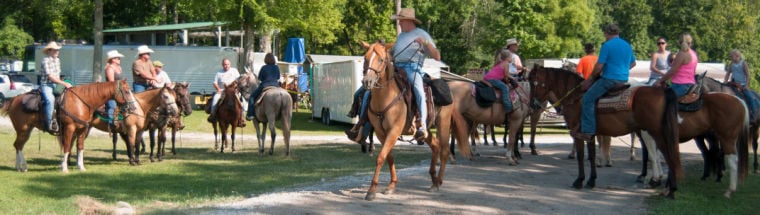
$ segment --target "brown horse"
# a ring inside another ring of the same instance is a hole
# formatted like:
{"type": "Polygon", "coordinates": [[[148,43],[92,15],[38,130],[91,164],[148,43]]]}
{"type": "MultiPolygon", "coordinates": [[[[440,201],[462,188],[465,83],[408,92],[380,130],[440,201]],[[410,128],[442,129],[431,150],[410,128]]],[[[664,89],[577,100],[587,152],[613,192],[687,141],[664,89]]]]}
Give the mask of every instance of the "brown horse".
{"type": "Polygon", "coordinates": [[[166,134],[167,127],[171,127],[172,136],[171,137],[172,146],[171,150],[172,154],[176,155],[175,142],[176,132],[185,128],[182,122],[182,113],[185,116],[192,114],[192,107],[190,103],[189,83],[182,83],[175,83],[172,88],[175,94],[175,100],[177,107],[181,109],[181,112],[177,112],[174,114],[170,114],[166,108],[160,108],[148,114],[148,124],[151,147],[151,153],[150,158],[153,162],[153,148],[157,145],[156,159],[161,162],[165,154],[166,134]],[[157,144],[155,133],[158,129],[157,144]]]}
{"type": "MultiPolygon", "coordinates": [[[[231,150],[234,154],[235,150],[235,135],[237,127],[242,120],[243,112],[242,105],[237,101],[238,97],[238,80],[231,82],[231,84],[223,86],[223,97],[220,99],[216,112],[217,117],[215,122],[211,123],[214,129],[215,145],[215,149],[220,149],[221,153],[224,153],[224,148],[229,147],[229,144],[227,140],[227,135],[228,127],[230,130],[230,135],[232,146],[231,150]],[[219,138],[217,138],[217,125],[221,133],[221,147],[219,144],[219,138]]],[[[210,114],[211,106],[207,105],[205,111],[210,114]]],[[[211,99],[208,99],[207,104],[211,104],[211,99]]]]}
{"type": "MultiPolygon", "coordinates": [[[[677,126],[675,96],[671,89],[666,91],[660,88],[650,87],[640,87],[633,98],[631,110],[611,113],[597,113],[598,128],[597,135],[620,136],[642,129],[649,131],[660,149],[664,152],[670,170],[668,179],[669,191],[665,194],[674,198],[674,192],[677,188],[676,179],[683,177],[678,148],[675,138],[678,133],[677,126]]],[[[536,65],[528,77],[531,87],[532,98],[537,98],[540,102],[549,100],[548,95],[552,93],[559,96],[560,105],[568,127],[572,130],[579,129],[581,110],[581,98],[584,94],[579,89],[580,83],[584,80],[576,72],[560,69],[546,68],[536,65]]],[[[584,150],[585,141],[574,137],[574,145],[578,154],[577,158],[579,174],[572,186],[580,189],[585,178],[584,161],[584,150]]],[[[596,166],[592,162],[590,177],[585,186],[593,189],[596,178],[596,166]]],[[[595,145],[592,140],[588,145],[589,156],[591,160],[595,160],[595,145]]]]}
{"type": "MultiPolygon", "coordinates": [[[[123,115],[123,120],[118,121],[119,129],[118,133],[126,143],[129,160],[130,165],[139,165],[139,148],[142,141],[142,134],[147,127],[149,119],[149,113],[161,108],[164,112],[162,117],[165,122],[168,116],[178,113],[178,108],[175,101],[176,97],[172,87],[168,87],[153,89],[133,94],[138,107],[133,113],[127,114],[120,114],[120,110],[114,115],[123,115]]],[[[96,117],[92,122],[92,126],[99,130],[109,132],[109,127],[108,122],[100,118],[96,117]]],[[[113,146],[112,157],[116,159],[116,138],[113,138],[113,146]]]]}
{"type": "MultiPolygon", "coordinates": [[[[361,41],[361,45],[368,50],[364,55],[365,65],[364,69],[365,77],[363,78],[364,86],[370,89],[372,98],[369,102],[368,115],[377,137],[382,144],[382,148],[376,159],[374,175],[365,199],[372,200],[376,197],[376,191],[379,181],[379,175],[384,163],[388,162],[390,173],[390,182],[384,194],[391,194],[395,192],[395,187],[398,180],[394,158],[391,152],[399,136],[406,131],[410,135],[413,129],[406,126],[407,115],[412,113],[407,112],[407,103],[403,101],[403,93],[411,91],[411,89],[405,89],[397,84],[396,79],[400,78],[393,67],[390,49],[393,45],[380,42],[369,44],[361,41]]],[[[466,143],[466,125],[463,118],[459,115],[455,105],[436,106],[437,117],[433,119],[432,113],[428,121],[435,121],[431,125],[435,124],[437,128],[436,136],[430,135],[424,140],[432,150],[431,164],[429,170],[432,181],[431,191],[437,191],[442,183],[446,165],[449,157],[449,133],[452,127],[456,129],[458,142],[466,143]],[[436,169],[437,164],[440,164],[440,170],[436,169]]],[[[466,157],[470,157],[469,144],[459,144],[460,149],[466,157]]],[[[408,80],[398,80],[404,82],[408,80]]]]}
{"type": "MultiPolygon", "coordinates": [[[[496,102],[490,107],[482,107],[477,104],[475,96],[473,83],[461,81],[450,81],[448,84],[453,97],[453,103],[457,105],[457,109],[472,126],[476,125],[480,123],[490,125],[504,124],[506,121],[509,132],[509,143],[504,145],[506,158],[510,165],[514,165],[518,164],[514,150],[517,143],[517,135],[522,128],[522,124],[531,111],[529,100],[530,90],[528,82],[520,82],[519,86],[513,89],[517,94],[519,99],[514,107],[512,112],[506,113],[502,102],[496,102]]],[[[510,96],[503,94],[501,96],[510,96]]]]}
{"type": "Polygon", "coordinates": [[[62,145],[64,152],[62,159],[61,166],[63,172],[68,172],[68,159],[72,146],[72,142],[77,141],[77,165],[80,171],[85,171],[83,160],[84,142],[87,137],[96,108],[104,104],[110,99],[115,99],[118,105],[127,105],[125,113],[130,114],[137,110],[134,106],[134,97],[129,86],[124,79],[116,82],[94,83],[67,88],[62,96],[60,105],[57,112],[57,116],[61,125],[62,145]]]}
{"type": "MultiPolygon", "coordinates": [[[[271,136],[271,141],[269,155],[273,154],[275,139],[276,141],[276,129],[275,125],[276,121],[280,121],[283,127],[281,127],[284,139],[284,143],[286,148],[286,157],[290,157],[290,138],[291,134],[292,106],[294,103],[288,91],[280,87],[268,87],[263,89],[258,101],[255,104],[256,116],[253,120],[253,123],[256,130],[259,149],[259,153],[263,154],[265,150],[266,136],[266,130],[268,126],[271,136]]],[[[256,84],[254,88],[259,87],[256,84]]]]}

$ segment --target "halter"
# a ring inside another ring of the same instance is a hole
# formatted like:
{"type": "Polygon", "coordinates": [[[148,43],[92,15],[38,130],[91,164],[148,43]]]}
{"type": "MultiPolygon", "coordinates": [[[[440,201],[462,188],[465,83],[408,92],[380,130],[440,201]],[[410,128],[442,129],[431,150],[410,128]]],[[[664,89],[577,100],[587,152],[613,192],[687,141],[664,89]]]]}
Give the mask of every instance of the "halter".
{"type": "MultiPolygon", "coordinates": [[[[378,69],[373,68],[370,64],[375,61],[376,57],[379,56],[379,55],[373,45],[372,52],[372,53],[368,61],[365,61],[364,70],[365,75],[367,73],[366,72],[371,70],[371,71],[375,72],[376,76],[380,77],[380,74],[386,70],[387,69],[387,65],[390,60],[388,56],[381,58],[377,58],[377,61],[379,61],[381,67],[378,69]]],[[[375,86],[373,86],[364,86],[367,88],[371,88],[375,86]]],[[[381,88],[382,86],[378,87],[381,88]]]]}

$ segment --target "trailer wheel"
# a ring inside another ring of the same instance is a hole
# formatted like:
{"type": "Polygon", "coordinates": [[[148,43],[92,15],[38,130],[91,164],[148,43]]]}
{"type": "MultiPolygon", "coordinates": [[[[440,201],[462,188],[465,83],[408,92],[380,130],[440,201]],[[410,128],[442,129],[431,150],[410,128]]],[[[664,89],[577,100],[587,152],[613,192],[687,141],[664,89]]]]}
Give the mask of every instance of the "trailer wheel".
{"type": "Polygon", "coordinates": [[[320,116],[322,124],[327,124],[325,120],[326,120],[326,109],[324,108],[321,109],[321,114],[320,116]]]}

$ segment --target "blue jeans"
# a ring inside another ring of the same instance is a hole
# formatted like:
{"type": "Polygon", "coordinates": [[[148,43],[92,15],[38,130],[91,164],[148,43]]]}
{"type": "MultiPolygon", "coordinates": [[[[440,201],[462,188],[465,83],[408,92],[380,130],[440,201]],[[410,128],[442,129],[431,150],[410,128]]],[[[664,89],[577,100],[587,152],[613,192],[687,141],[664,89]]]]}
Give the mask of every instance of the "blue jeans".
{"type": "MultiPolygon", "coordinates": [[[[416,63],[397,63],[395,66],[399,68],[403,68],[406,72],[409,81],[413,87],[414,91],[413,91],[420,114],[421,128],[427,129],[426,121],[427,117],[427,111],[426,100],[423,88],[423,82],[422,78],[423,74],[420,64],[416,63]]],[[[407,114],[412,114],[411,112],[407,114]]]]}
{"type": "Polygon", "coordinates": [[[672,83],[670,87],[674,90],[675,93],[677,98],[678,98],[685,95],[687,92],[694,84],[678,84],[672,83]]]}
{"type": "MultiPolygon", "coordinates": [[[[359,99],[360,95],[362,98],[361,102],[362,101],[358,116],[360,119],[365,116],[365,110],[367,107],[369,100],[370,90],[365,90],[367,89],[359,88],[354,94],[354,100],[359,99]]],[[[371,131],[372,127],[371,123],[369,121],[365,122],[362,131],[362,135],[365,136],[369,135],[370,131],[371,131]]]]}
{"type": "Polygon", "coordinates": [[[115,100],[111,99],[109,100],[108,100],[105,107],[106,107],[106,113],[108,118],[107,120],[109,124],[114,124],[114,123],[116,120],[114,113],[116,106],[117,105],[115,100]]]}
{"type": "Polygon", "coordinates": [[[595,134],[597,129],[596,117],[595,112],[596,108],[596,104],[599,98],[609,91],[609,89],[619,84],[625,83],[625,81],[616,80],[603,78],[600,78],[592,84],[592,85],[584,95],[583,94],[582,101],[581,128],[581,133],[588,134],[595,134]]]}
{"type": "Polygon", "coordinates": [[[45,115],[46,129],[50,128],[50,127],[52,120],[54,108],[54,104],[55,98],[53,94],[53,89],[55,88],[55,84],[51,83],[47,83],[49,84],[43,84],[39,86],[40,89],[42,102],[43,106],[43,110],[42,110],[45,115]]]}
{"type": "Polygon", "coordinates": [[[212,102],[211,105],[212,105],[210,111],[211,109],[211,114],[214,114],[216,110],[216,107],[218,103],[221,98],[222,94],[220,93],[215,93],[212,98],[212,102]]]}
{"type": "Polygon", "coordinates": [[[132,91],[135,93],[137,93],[145,91],[149,88],[149,86],[148,84],[138,83],[133,83],[133,87],[132,91]]]}
{"type": "Polygon", "coordinates": [[[264,87],[260,86],[255,89],[254,90],[250,96],[248,102],[247,116],[254,116],[255,114],[255,103],[258,98],[260,95],[263,88],[264,87]]]}
{"type": "Polygon", "coordinates": [[[504,106],[505,111],[508,112],[512,111],[513,107],[512,106],[512,102],[510,101],[509,92],[509,88],[506,83],[500,80],[494,80],[486,80],[490,83],[495,87],[500,89],[502,93],[502,98],[504,106]]]}

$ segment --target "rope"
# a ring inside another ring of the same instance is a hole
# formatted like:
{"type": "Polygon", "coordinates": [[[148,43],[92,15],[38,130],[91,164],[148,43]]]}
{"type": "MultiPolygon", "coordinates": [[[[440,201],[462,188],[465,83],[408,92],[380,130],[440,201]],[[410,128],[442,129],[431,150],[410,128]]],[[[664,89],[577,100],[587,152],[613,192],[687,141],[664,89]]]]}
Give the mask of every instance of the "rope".
{"type": "Polygon", "coordinates": [[[553,103],[550,107],[551,108],[555,108],[559,106],[564,99],[565,99],[577,89],[582,85],[578,85],[569,91],[561,98],[557,101],[553,103]]]}

